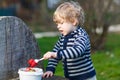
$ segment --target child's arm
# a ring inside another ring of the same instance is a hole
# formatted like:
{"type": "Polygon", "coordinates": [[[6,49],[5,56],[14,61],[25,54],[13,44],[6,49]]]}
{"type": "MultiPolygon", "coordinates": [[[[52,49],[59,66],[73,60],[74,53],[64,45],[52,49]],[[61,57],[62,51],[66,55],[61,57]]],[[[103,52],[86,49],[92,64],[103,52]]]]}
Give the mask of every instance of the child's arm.
{"type": "MultiPolygon", "coordinates": [[[[49,59],[47,68],[46,69],[47,72],[50,71],[54,73],[55,72],[55,68],[57,65],[59,61],[59,60],[55,58],[50,58],[52,59],[49,59]]],[[[60,37],[59,39],[55,45],[53,49],[53,53],[52,51],[53,55],[55,51],[56,53],[60,48],[60,44],[59,46],[60,42],[60,37]]],[[[44,55],[43,57],[45,57],[44,55]]],[[[50,52],[49,51],[49,53],[50,53],[50,52]]],[[[46,54],[45,53],[45,55],[46,55],[46,54]]],[[[46,58],[47,60],[47,57],[46,58]]]]}
{"type": "MultiPolygon", "coordinates": [[[[55,58],[59,60],[64,59],[70,59],[78,57],[85,53],[85,52],[87,49],[89,54],[90,52],[90,42],[88,37],[86,36],[79,36],[74,43],[73,47],[71,47],[64,49],[59,49],[55,52],[47,52],[44,56],[45,59],[54,58],[55,58]]],[[[52,61],[55,62],[57,61],[52,61]]]]}

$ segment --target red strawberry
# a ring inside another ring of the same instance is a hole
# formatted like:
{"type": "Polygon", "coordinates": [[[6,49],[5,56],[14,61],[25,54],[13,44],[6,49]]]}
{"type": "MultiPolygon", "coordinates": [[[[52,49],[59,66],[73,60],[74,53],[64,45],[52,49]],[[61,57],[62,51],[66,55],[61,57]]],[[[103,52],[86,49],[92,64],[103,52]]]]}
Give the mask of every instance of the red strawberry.
{"type": "Polygon", "coordinates": [[[31,69],[31,67],[27,67],[25,71],[30,71],[31,69]]]}
{"type": "Polygon", "coordinates": [[[30,66],[33,67],[37,66],[38,62],[37,64],[34,60],[34,62],[32,62],[30,66]]]}
{"type": "Polygon", "coordinates": [[[31,65],[34,61],[34,59],[30,59],[29,61],[28,59],[28,64],[31,65]]]}

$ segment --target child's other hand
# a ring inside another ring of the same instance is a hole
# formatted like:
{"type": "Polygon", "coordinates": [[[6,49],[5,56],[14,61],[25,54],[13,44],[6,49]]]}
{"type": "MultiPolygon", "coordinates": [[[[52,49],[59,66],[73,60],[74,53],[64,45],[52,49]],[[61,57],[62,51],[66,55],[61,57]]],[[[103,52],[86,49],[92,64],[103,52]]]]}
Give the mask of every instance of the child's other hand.
{"type": "Polygon", "coordinates": [[[53,72],[49,71],[48,71],[44,73],[42,77],[44,78],[48,78],[53,76],[53,72]]]}
{"type": "Polygon", "coordinates": [[[45,53],[43,57],[44,59],[55,58],[57,57],[57,53],[55,52],[49,52],[45,53]]]}

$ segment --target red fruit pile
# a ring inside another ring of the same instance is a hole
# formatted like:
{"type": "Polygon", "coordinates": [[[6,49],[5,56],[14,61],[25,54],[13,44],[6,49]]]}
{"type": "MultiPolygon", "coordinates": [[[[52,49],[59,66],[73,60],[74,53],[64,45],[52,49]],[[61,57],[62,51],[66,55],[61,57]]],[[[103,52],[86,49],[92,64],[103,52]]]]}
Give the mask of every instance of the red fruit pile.
{"type": "Polygon", "coordinates": [[[33,68],[29,67],[28,67],[24,70],[27,72],[35,72],[35,70],[33,68]]]}

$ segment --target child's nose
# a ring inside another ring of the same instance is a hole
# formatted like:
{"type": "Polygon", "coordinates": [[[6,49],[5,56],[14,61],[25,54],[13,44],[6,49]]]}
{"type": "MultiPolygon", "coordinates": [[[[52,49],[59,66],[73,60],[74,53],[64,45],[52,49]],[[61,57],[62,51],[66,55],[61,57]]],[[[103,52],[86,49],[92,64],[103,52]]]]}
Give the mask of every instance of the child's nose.
{"type": "Polygon", "coordinates": [[[58,30],[60,27],[60,25],[57,25],[58,30]]]}

